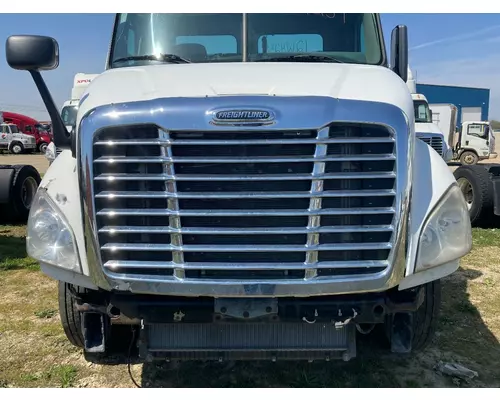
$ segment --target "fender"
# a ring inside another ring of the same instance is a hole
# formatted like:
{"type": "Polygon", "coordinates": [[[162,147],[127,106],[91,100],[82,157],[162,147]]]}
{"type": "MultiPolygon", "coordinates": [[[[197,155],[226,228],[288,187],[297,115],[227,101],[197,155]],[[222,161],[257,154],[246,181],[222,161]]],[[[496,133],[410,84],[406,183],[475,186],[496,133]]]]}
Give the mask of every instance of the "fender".
{"type": "Polygon", "coordinates": [[[443,159],[435,151],[422,141],[417,140],[414,147],[412,192],[411,196],[408,229],[408,242],[407,261],[405,277],[399,284],[399,289],[401,290],[416,286],[449,275],[458,269],[458,260],[421,272],[414,274],[416,259],[421,232],[428,216],[451,185],[456,182],[453,174],[443,159]]]}
{"type": "Polygon", "coordinates": [[[84,240],[81,210],[80,192],[78,184],[79,180],[77,173],[76,159],[73,158],[70,150],[65,150],[58,156],[57,156],[46,172],[39,186],[39,190],[46,190],[48,194],[64,215],[73,230],[81,263],[82,275],[59,268],[43,264],[41,264],[42,272],[55,279],[71,283],[91,289],[98,289],[90,278],[84,240]]]}

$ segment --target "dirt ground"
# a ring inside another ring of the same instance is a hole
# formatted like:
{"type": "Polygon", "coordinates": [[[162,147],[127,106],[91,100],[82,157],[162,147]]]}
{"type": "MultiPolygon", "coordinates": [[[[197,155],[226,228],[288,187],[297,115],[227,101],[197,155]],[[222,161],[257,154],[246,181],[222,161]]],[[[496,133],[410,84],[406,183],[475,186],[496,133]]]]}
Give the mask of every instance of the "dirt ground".
{"type": "MultiPolygon", "coordinates": [[[[500,253],[498,249],[500,233],[498,229],[474,229],[474,244],[472,253],[463,259],[459,270],[443,280],[443,298],[437,334],[432,344],[425,352],[407,357],[398,357],[381,351],[370,337],[359,336],[357,358],[349,362],[315,362],[310,364],[301,362],[273,363],[268,362],[208,363],[192,362],[179,364],[160,362],[142,364],[132,357],[130,372],[141,387],[452,387],[500,387],[500,253]],[[443,375],[435,369],[439,362],[455,362],[477,372],[478,376],[471,380],[461,380],[443,375]]],[[[127,359],[112,356],[97,363],[92,363],[84,358],[81,351],[69,344],[62,329],[58,311],[56,282],[40,273],[37,263],[25,256],[25,226],[0,226],[0,340],[0,387],[135,387],[127,368],[127,359]]],[[[49,163],[42,155],[0,155],[0,162],[4,164],[32,164],[43,174],[49,163]]],[[[489,162],[500,162],[498,158],[489,162]]]]}
{"type": "Polygon", "coordinates": [[[9,164],[14,165],[25,164],[34,166],[38,170],[40,174],[44,174],[48,168],[49,164],[47,160],[44,155],[38,154],[25,154],[21,155],[5,154],[0,154],[0,164],[9,164]]]}
{"type": "MultiPolygon", "coordinates": [[[[462,260],[460,270],[441,281],[443,286],[441,316],[434,341],[426,351],[409,356],[395,356],[383,351],[370,336],[358,336],[358,357],[350,362],[276,362],[203,363],[199,362],[174,363],[160,362],[142,364],[132,356],[130,373],[141,387],[455,387],[496,387],[500,386],[500,282],[499,229],[474,229],[474,251],[462,260]],[[454,362],[477,372],[478,376],[471,380],[461,380],[443,375],[435,369],[440,362],[454,362]]],[[[0,226],[0,285],[2,292],[0,299],[0,387],[134,387],[128,372],[126,358],[114,356],[92,363],[84,358],[81,351],[69,344],[63,332],[58,311],[56,282],[39,272],[37,264],[26,256],[24,240],[25,230],[24,226],[0,226]]]]}

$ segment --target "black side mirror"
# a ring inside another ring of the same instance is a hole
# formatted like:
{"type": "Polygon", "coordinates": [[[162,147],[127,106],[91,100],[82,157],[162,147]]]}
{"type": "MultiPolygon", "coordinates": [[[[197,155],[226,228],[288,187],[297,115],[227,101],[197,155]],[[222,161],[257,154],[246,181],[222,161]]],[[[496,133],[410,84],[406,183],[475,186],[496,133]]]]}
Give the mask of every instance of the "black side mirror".
{"type": "Polygon", "coordinates": [[[54,141],[56,146],[62,149],[71,149],[74,157],[76,157],[75,141],[67,130],[49,91],[39,71],[46,71],[56,69],[59,64],[59,47],[57,41],[51,37],[31,35],[15,35],[7,38],[6,45],[6,59],[9,66],[14,69],[28,71],[31,75],[37,87],[43,101],[52,121],[52,129],[54,141]]]}
{"type": "Polygon", "coordinates": [[[57,68],[59,64],[59,47],[57,41],[51,37],[23,35],[11,36],[6,40],[6,56],[7,62],[11,68],[19,70],[36,71],[52,70],[57,68]]]}
{"type": "Polygon", "coordinates": [[[408,78],[408,40],[407,27],[404,25],[398,25],[393,29],[391,39],[391,67],[392,71],[399,75],[404,82],[406,82],[408,78]]]}

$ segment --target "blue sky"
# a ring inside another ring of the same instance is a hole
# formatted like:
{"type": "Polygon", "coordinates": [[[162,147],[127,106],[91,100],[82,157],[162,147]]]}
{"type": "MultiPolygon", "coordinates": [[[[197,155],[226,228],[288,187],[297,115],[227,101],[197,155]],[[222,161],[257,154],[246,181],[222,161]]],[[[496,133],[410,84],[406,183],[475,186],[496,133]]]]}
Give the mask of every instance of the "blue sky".
{"type": "MultiPolygon", "coordinates": [[[[485,87],[491,89],[490,106],[490,118],[500,119],[500,50],[500,14],[382,14],[382,20],[386,41],[388,45],[392,28],[398,24],[408,25],[410,46],[410,65],[417,73],[418,82],[485,87]]],[[[43,74],[56,102],[59,107],[70,95],[73,78],[77,72],[98,73],[103,71],[111,34],[114,14],[0,14],[0,37],[4,46],[6,37],[13,34],[38,34],[52,36],[60,43],[60,64],[58,69],[43,74]]],[[[39,119],[46,119],[47,115],[38,93],[28,73],[12,70],[7,66],[4,55],[0,62],[0,110],[17,111],[39,119]]]]}

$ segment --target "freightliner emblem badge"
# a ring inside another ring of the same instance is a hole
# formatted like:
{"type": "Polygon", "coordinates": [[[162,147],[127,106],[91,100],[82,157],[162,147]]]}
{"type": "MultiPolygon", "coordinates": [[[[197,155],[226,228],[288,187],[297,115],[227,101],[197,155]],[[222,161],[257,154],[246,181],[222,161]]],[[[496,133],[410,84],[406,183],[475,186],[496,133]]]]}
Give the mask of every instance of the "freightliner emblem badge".
{"type": "Polygon", "coordinates": [[[274,115],[271,111],[259,109],[229,109],[227,110],[220,110],[213,113],[212,123],[218,125],[265,125],[273,123],[274,119],[274,115]]]}

